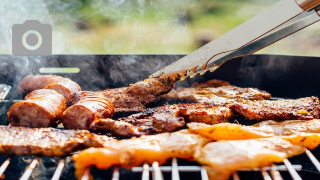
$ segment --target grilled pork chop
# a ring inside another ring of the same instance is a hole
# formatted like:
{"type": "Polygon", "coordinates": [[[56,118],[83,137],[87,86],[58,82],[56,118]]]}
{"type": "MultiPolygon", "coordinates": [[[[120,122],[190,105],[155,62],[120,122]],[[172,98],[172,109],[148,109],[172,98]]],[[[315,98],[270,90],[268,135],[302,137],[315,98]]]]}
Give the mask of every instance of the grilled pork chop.
{"type": "Polygon", "coordinates": [[[98,119],[93,122],[90,127],[90,130],[98,131],[102,131],[111,133],[115,135],[126,136],[138,136],[143,135],[160,133],[167,132],[171,132],[176,130],[182,128],[185,124],[184,118],[180,116],[179,106],[174,105],[166,105],[161,107],[153,108],[149,108],[142,112],[129,116],[125,118],[119,118],[118,120],[106,119],[98,119]]]}
{"type": "Polygon", "coordinates": [[[319,99],[316,97],[307,97],[293,100],[288,100],[282,99],[274,101],[270,100],[266,100],[256,101],[245,100],[237,102],[229,107],[243,116],[247,119],[252,120],[293,120],[295,119],[300,120],[304,120],[319,119],[319,99]]]}
{"type": "Polygon", "coordinates": [[[164,133],[156,135],[143,136],[126,140],[120,140],[113,143],[106,143],[104,148],[90,148],[72,156],[74,163],[76,178],[81,179],[85,169],[93,165],[100,169],[106,169],[115,165],[120,165],[128,168],[140,165],[145,162],[152,164],[155,160],[161,164],[162,164],[170,158],[182,158],[192,160],[195,150],[201,147],[211,140],[198,135],[190,134],[186,129],[172,133],[164,133]]]}
{"type": "Polygon", "coordinates": [[[294,145],[289,142],[278,137],[274,137],[270,138],[264,138],[244,140],[223,141],[208,143],[202,148],[197,151],[194,155],[195,160],[204,165],[207,165],[207,171],[210,179],[217,179],[221,180],[224,179],[228,179],[231,174],[236,171],[243,168],[254,168],[266,166],[273,164],[271,163],[281,162],[285,159],[295,155],[298,155],[304,152],[305,148],[299,145],[294,145]]]}
{"type": "Polygon", "coordinates": [[[113,139],[104,136],[100,136],[92,134],[88,131],[82,130],[61,130],[53,128],[30,128],[22,127],[0,126],[0,153],[10,155],[14,154],[19,155],[30,155],[53,156],[66,156],[73,152],[90,147],[100,147],[107,142],[113,141],[113,139]]]}

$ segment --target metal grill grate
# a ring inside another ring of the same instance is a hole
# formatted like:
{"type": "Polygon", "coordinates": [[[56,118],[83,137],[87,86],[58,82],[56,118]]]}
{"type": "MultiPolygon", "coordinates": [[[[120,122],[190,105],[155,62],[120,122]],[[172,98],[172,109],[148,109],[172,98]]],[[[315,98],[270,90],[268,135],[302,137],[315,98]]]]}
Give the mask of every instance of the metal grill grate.
{"type": "MultiPolygon", "coordinates": [[[[154,162],[151,166],[146,163],[140,167],[135,167],[131,169],[132,172],[137,173],[142,173],[141,180],[149,180],[151,172],[152,180],[164,180],[163,173],[171,173],[171,180],[180,180],[180,173],[189,172],[196,172],[200,173],[202,180],[209,180],[206,169],[202,166],[178,165],[178,160],[175,158],[173,158],[170,166],[159,166],[158,162],[154,162]]],[[[280,173],[280,171],[285,171],[289,172],[293,180],[299,180],[303,179],[299,176],[298,172],[302,169],[302,165],[292,165],[288,159],[285,159],[282,165],[273,165],[268,167],[249,169],[242,169],[237,172],[233,174],[232,179],[235,180],[240,180],[238,172],[260,172],[263,180],[282,180],[283,178],[280,173]]],[[[26,168],[20,179],[21,180],[27,180],[31,175],[33,171],[37,166],[41,160],[39,157],[34,157],[31,162],[26,168]]],[[[66,160],[62,158],[59,162],[51,179],[56,180],[60,179],[64,168],[66,164],[66,160]]],[[[310,151],[306,149],[305,153],[316,169],[320,171],[320,163],[310,151]]],[[[3,177],[4,172],[8,167],[12,158],[9,156],[2,164],[0,167],[0,177],[3,177]]],[[[112,180],[119,180],[121,175],[118,167],[114,167],[112,174],[112,180]]],[[[87,168],[81,180],[89,180],[90,168],[87,168]]]]}

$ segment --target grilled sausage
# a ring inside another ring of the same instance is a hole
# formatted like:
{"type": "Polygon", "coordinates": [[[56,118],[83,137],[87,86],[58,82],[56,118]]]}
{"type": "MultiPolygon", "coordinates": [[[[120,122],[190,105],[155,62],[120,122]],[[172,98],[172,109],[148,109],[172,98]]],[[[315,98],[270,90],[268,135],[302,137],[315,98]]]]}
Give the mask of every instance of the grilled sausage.
{"type": "Polygon", "coordinates": [[[26,94],[32,91],[39,89],[52,89],[63,95],[66,99],[69,106],[75,92],[81,91],[81,87],[76,83],[70,79],[59,76],[53,75],[29,75],[21,80],[18,85],[18,89],[21,94],[26,94]]]}
{"type": "Polygon", "coordinates": [[[113,116],[114,112],[114,108],[111,101],[110,101],[104,96],[101,93],[85,91],[81,91],[83,92],[77,93],[76,103],[68,108],[63,112],[62,121],[63,124],[66,129],[89,129],[90,124],[96,119],[107,118],[109,118],[113,116]]]}
{"type": "Polygon", "coordinates": [[[12,105],[7,113],[8,119],[11,125],[15,126],[38,127],[51,127],[55,126],[59,123],[61,116],[63,112],[66,108],[66,99],[60,94],[53,90],[47,89],[42,89],[33,91],[26,96],[24,101],[18,102],[12,105]]]}

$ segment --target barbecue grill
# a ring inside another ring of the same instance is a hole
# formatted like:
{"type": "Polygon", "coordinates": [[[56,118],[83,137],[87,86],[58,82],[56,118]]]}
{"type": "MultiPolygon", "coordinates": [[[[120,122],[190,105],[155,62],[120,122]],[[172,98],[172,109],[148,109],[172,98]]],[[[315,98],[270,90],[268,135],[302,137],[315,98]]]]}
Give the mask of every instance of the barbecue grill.
{"type": "MultiPolygon", "coordinates": [[[[22,99],[17,90],[17,84],[21,78],[31,74],[38,74],[49,73],[67,77],[78,83],[85,90],[95,90],[125,86],[148,77],[152,73],[184,56],[182,55],[56,55],[45,57],[16,57],[9,55],[0,55],[0,84],[9,84],[12,88],[6,88],[7,92],[2,94],[7,96],[0,103],[0,125],[7,125],[6,112],[13,103],[22,99]]],[[[242,87],[255,87],[270,92],[274,98],[295,98],[320,95],[320,66],[320,57],[287,56],[277,55],[253,55],[235,59],[226,63],[214,72],[188,79],[183,82],[177,82],[176,86],[189,86],[194,82],[200,82],[214,78],[228,81],[234,85],[242,87]]],[[[93,167],[87,170],[82,179],[88,179],[90,170],[95,179],[140,179],[145,180],[152,179],[156,180],[167,179],[177,180],[182,179],[208,179],[206,169],[198,163],[180,159],[172,159],[166,164],[160,166],[157,162],[150,164],[145,164],[140,167],[135,167],[130,170],[119,167],[114,167],[107,170],[99,170],[93,167]]],[[[30,156],[23,157],[0,155],[0,178],[9,179],[69,179],[75,179],[73,164],[69,156],[61,158],[38,157],[30,156]]],[[[267,180],[274,179],[320,179],[320,169],[320,147],[312,151],[307,150],[304,154],[286,160],[282,163],[276,164],[269,167],[254,169],[243,169],[234,174],[230,179],[263,179],[267,180]]],[[[232,120],[246,125],[254,123],[246,120],[237,118],[232,120]]],[[[162,104],[159,102],[154,105],[162,104]]]]}

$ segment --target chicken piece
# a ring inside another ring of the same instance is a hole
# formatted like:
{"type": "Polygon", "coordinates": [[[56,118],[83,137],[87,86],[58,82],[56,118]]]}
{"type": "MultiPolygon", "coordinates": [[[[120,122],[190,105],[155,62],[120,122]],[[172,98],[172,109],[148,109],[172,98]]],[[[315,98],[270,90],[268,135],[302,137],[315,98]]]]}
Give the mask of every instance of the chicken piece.
{"type": "Polygon", "coordinates": [[[232,110],[226,107],[216,106],[209,104],[204,104],[179,104],[180,112],[187,122],[200,122],[208,124],[215,124],[229,121],[233,114],[232,110]]]}
{"type": "Polygon", "coordinates": [[[200,83],[196,82],[192,84],[192,87],[199,88],[215,87],[228,86],[230,85],[230,83],[226,81],[215,79],[211,79],[213,80],[209,80],[205,82],[200,83]]]}
{"type": "Polygon", "coordinates": [[[18,87],[19,92],[24,95],[29,93],[32,91],[45,88],[46,89],[52,89],[60,93],[66,98],[68,105],[70,105],[70,103],[73,97],[73,94],[79,91],[81,91],[81,87],[76,83],[70,79],[59,76],[53,75],[29,75],[24,78],[19,82],[18,87]]]}
{"type": "Polygon", "coordinates": [[[178,106],[174,105],[166,105],[160,107],[154,108],[150,108],[144,111],[130,116],[125,118],[121,118],[117,120],[107,119],[97,119],[91,124],[90,129],[96,131],[103,131],[111,133],[115,135],[126,136],[138,136],[143,135],[160,133],[167,132],[172,132],[181,128],[185,125],[184,118],[180,116],[180,110],[178,106]]]}
{"type": "Polygon", "coordinates": [[[272,163],[276,163],[283,162],[284,159],[303,153],[306,150],[303,146],[291,144],[289,141],[284,140],[279,137],[273,137],[271,138],[264,138],[244,140],[223,141],[208,143],[202,148],[196,151],[194,155],[195,160],[202,164],[207,166],[207,171],[210,179],[220,180],[224,180],[228,179],[231,174],[240,169],[245,168],[255,168],[267,166],[271,165],[272,163]]]}
{"type": "Polygon", "coordinates": [[[101,92],[112,102],[115,108],[116,115],[121,114],[118,116],[124,116],[143,111],[146,107],[145,106],[151,103],[156,101],[160,95],[165,94],[171,90],[174,86],[175,81],[169,79],[155,78],[149,78],[142,81],[140,81],[134,84],[130,84],[129,87],[120,88],[112,89],[107,89],[101,92]]]}
{"type": "Polygon", "coordinates": [[[302,98],[294,100],[288,100],[282,99],[274,101],[270,100],[252,101],[246,100],[233,104],[230,108],[237,112],[249,120],[296,120],[294,119],[300,120],[304,120],[319,119],[319,99],[316,97],[305,97],[307,98],[302,98]]]}
{"type": "Polygon", "coordinates": [[[195,150],[201,147],[210,141],[210,140],[199,135],[191,134],[186,130],[182,130],[174,133],[164,133],[156,135],[143,136],[126,140],[122,140],[112,143],[105,144],[104,148],[90,148],[72,156],[74,163],[76,178],[81,179],[85,169],[93,165],[100,169],[106,169],[115,165],[120,165],[129,168],[140,165],[145,162],[150,164],[155,161],[159,162],[159,164],[162,164],[170,158],[180,158],[192,160],[195,150]]]}
{"type": "Polygon", "coordinates": [[[113,116],[114,112],[114,108],[111,102],[104,96],[100,93],[85,91],[79,92],[76,97],[75,104],[66,109],[63,113],[62,120],[63,125],[67,129],[89,129],[90,124],[96,119],[107,118],[109,118],[113,116]]]}
{"type": "Polygon", "coordinates": [[[0,154],[27,156],[28,155],[55,156],[66,156],[73,152],[84,149],[88,147],[101,147],[105,144],[116,140],[110,138],[96,135],[92,134],[88,131],[82,130],[63,130],[52,128],[32,128],[20,127],[4,126],[0,126],[0,154]]]}
{"type": "Polygon", "coordinates": [[[7,114],[8,119],[11,125],[15,126],[38,127],[51,127],[55,126],[60,122],[61,116],[63,112],[66,108],[66,99],[60,94],[53,90],[47,89],[41,89],[30,92],[25,98],[25,100],[16,103],[11,106],[7,114]]]}
{"type": "Polygon", "coordinates": [[[266,137],[279,136],[284,136],[297,135],[303,133],[320,133],[320,120],[315,119],[310,121],[298,120],[276,121],[271,120],[258,123],[252,126],[248,126],[230,123],[224,123],[213,125],[208,125],[201,123],[188,123],[187,125],[190,131],[197,134],[210,138],[214,140],[233,140],[250,139],[266,137]]]}

